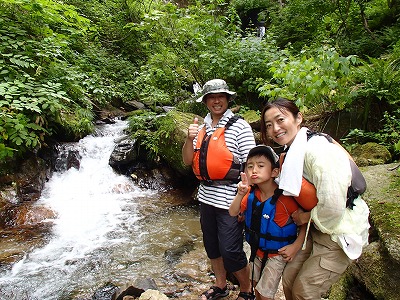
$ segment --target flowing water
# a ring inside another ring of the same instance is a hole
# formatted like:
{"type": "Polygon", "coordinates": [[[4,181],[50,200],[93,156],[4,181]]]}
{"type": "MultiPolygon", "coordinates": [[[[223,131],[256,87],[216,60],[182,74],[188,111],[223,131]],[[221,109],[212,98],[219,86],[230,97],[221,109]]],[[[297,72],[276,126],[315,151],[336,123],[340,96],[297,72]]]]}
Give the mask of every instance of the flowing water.
{"type": "Polygon", "coordinates": [[[171,261],[166,253],[183,245],[201,245],[201,240],[197,206],[174,205],[170,204],[180,197],[167,192],[140,188],[129,177],[116,174],[108,164],[110,155],[115,145],[114,140],[122,135],[127,123],[118,120],[115,124],[98,126],[96,134],[86,137],[79,142],[64,145],[65,152],[72,149],[79,152],[81,157],[79,170],[74,168],[68,170],[56,172],[46,184],[37,205],[44,205],[52,209],[57,215],[47,242],[44,246],[29,250],[22,259],[9,268],[0,269],[0,299],[38,299],[42,300],[65,299],[77,299],[91,294],[100,287],[109,282],[120,285],[145,277],[154,278],[167,278],[171,269],[171,261]]]}
{"type": "MultiPolygon", "coordinates": [[[[199,220],[198,206],[185,205],[188,197],[183,195],[179,191],[167,190],[162,191],[140,188],[129,177],[117,174],[108,164],[110,155],[115,145],[115,140],[123,136],[123,131],[127,124],[123,121],[116,121],[116,124],[99,126],[95,134],[86,137],[77,143],[63,144],[59,157],[65,157],[68,152],[78,152],[81,158],[79,170],[74,168],[57,170],[46,184],[41,197],[36,205],[45,206],[53,210],[58,216],[53,220],[49,220],[52,230],[43,240],[37,241],[39,235],[24,234],[20,252],[25,253],[22,258],[11,266],[6,263],[0,264],[0,300],[90,300],[96,291],[111,284],[123,288],[133,284],[137,280],[151,277],[162,292],[173,293],[183,300],[194,299],[211,284],[212,280],[202,244],[199,220]]],[[[284,299],[281,286],[275,299],[284,299]]],[[[235,292],[231,292],[228,300],[237,298],[235,292]]],[[[347,299],[374,299],[363,296],[347,299]]],[[[22,237],[18,236],[15,240],[19,243],[22,237]]]]}

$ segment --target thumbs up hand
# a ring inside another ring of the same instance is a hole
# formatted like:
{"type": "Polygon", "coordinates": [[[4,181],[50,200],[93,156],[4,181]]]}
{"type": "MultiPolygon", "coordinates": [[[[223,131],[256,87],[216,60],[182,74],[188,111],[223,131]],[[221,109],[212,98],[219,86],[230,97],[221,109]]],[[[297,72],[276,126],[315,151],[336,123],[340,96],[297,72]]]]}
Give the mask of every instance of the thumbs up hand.
{"type": "Polygon", "coordinates": [[[241,175],[241,180],[238,184],[238,194],[243,195],[245,195],[247,193],[249,186],[249,181],[248,181],[246,173],[242,172],[241,171],[240,177],[241,175]]]}
{"type": "Polygon", "coordinates": [[[199,118],[195,117],[192,124],[189,125],[188,132],[188,138],[192,140],[195,138],[198,132],[199,125],[198,123],[198,119],[199,118]]]}

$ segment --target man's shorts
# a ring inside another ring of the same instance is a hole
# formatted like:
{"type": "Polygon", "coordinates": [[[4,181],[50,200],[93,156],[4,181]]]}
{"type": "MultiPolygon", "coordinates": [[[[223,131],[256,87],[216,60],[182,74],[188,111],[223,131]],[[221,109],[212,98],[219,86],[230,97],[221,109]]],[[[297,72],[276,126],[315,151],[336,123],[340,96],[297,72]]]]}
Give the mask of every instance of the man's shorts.
{"type": "Polygon", "coordinates": [[[254,265],[250,261],[250,279],[257,282],[255,288],[262,296],[270,298],[274,298],[275,295],[278,289],[278,286],[284,269],[286,265],[286,263],[281,255],[277,255],[269,258],[268,259],[265,266],[262,272],[261,278],[260,279],[261,260],[258,256],[254,260],[254,265]]]}

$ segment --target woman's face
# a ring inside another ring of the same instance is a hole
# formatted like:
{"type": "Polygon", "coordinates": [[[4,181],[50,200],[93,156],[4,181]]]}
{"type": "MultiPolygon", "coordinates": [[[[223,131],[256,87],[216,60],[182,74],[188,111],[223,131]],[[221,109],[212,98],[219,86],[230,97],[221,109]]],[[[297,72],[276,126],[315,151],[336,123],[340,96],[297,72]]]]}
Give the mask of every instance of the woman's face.
{"type": "Polygon", "coordinates": [[[303,118],[300,112],[296,117],[289,111],[285,109],[280,110],[280,109],[276,107],[272,107],[266,111],[264,115],[264,119],[267,133],[267,136],[280,145],[286,145],[290,146],[300,128],[303,118]]]}
{"type": "Polygon", "coordinates": [[[216,117],[217,119],[221,118],[228,108],[228,98],[227,94],[223,93],[214,93],[216,94],[211,94],[207,95],[206,100],[206,105],[211,114],[213,118],[213,121],[216,117]]]}

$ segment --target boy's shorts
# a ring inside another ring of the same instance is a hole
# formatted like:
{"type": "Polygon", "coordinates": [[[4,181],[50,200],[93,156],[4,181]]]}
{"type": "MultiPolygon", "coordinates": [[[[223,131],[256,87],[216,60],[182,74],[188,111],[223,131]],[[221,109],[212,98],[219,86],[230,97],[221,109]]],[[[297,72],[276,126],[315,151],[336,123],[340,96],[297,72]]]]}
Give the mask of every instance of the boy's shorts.
{"type": "Polygon", "coordinates": [[[255,288],[262,296],[270,298],[274,298],[275,295],[278,289],[279,283],[284,269],[286,265],[286,263],[281,255],[278,255],[268,258],[260,279],[261,260],[258,256],[254,260],[254,265],[250,261],[250,280],[257,282],[255,288]]]}

